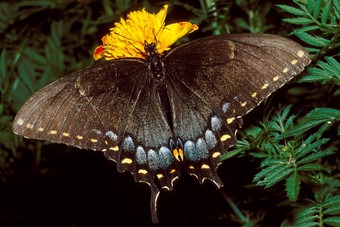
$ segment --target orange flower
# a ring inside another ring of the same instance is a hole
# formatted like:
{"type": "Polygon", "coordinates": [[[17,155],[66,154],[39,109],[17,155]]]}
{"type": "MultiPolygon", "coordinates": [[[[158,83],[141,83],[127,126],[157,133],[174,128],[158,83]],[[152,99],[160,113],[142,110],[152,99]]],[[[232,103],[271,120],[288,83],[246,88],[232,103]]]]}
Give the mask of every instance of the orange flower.
{"type": "Polygon", "coordinates": [[[186,22],[175,23],[164,26],[164,22],[167,14],[168,5],[164,5],[164,8],[160,10],[160,12],[156,14],[150,14],[143,9],[142,11],[134,11],[128,14],[125,21],[122,17],[120,21],[115,23],[115,27],[110,29],[110,34],[108,34],[102,38],[103,45],[98,46],[94,52],[94,59],[97,60],[103,57],[107,60],[130,57],[136,57],[145,59],[146,55],[144,48],[145,44],[156,43],[157,45],[157,50],[159,54],[170,49],[169,47],[180,38],[198,29],[197,25],[186,22]]]}

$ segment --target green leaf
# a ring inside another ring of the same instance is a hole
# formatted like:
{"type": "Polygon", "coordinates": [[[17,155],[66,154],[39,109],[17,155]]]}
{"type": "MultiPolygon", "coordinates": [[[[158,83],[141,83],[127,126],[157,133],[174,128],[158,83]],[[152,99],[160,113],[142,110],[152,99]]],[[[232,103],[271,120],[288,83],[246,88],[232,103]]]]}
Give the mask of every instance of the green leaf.
{"type": "Polygon", "coordinates": [[[315,221],[311,221],[315,219],[315,217],[307,217],[309,218],[305,218],[307,219],[303,221],[305,222],[299,222],[297,223],[298,227],[299,225],[305,227],[319,227],[319,222],[315,221]]]}
{"type": "Polygon", "coordinates": [[[322,2],[321,0],[317,0],[314,5],[313,16],[314,18],[318,18],[319,16],[320,11],[322,3],[322,2]]]}
{"type": "Polygon", "coordinates": [[[297,36],[303,41],[311,45],[313,45],[319,47],[323,47],[327,45],[330,41],[325,39],[321,37],[315,36],[313,36],[305,32],[301,32],[301,31],[299,32],[294,32],[296,36],[297,36]]]}
{"type": "Polygon", "coordinates": [[[277,6],[286,11],[292,14],[299,16],[306,16],[307,14],[303,11],[293,7],[286,5],[277,5],[277,6]]]}
{"type": "Polygon", "coordinates": [[[317,153],[312,154],[298,161],[297,160],[297,164],[302,164],[311,162],[315,160],[320,159],[323,157],[325,157],[333,154],[336,153],[330,150],[326,150],[328,151],[321,151],[317,153]]]}
{"type": "Polygon", "coordinates": [[[42,75],[39,81],[39,84],[38,89],[40,89],[48,83],[48,77],[52,75],[50,75],[51,71],[52,66],[51,68],[51,66],[47,66],[42,75]]]}
{"type": "Polygon", "coordinates": [[[278,165],[273,165],[266,168],[265,168],[255,175],[254,180],[253,178],[253,182],[257,181],[264,177],[265,176],[269,173],[276,169],[277,168],[281,166],[281,164],[276,164],[278,165]]]}
{"type": "Polygon", "coordinates": [[[278,138],[283,138],[291,136],[299,135],[319,125],[324,123],[326,121],[324,120],[313,120],[307,123],[300,123],[292,129],[286,132],[281,134],[278,138]]]}
{"type": "Polygon", "coordinates": [[[324,58],[328,61],[327,62],[332,66],[330,67],[332,70],[333,66],[335,68],[334,71],[330,71],[332,72],[339,75],[340,73],[340,63],[333,58],[333,57],[328,56],[324,58]]]}
{"type": "Polygon", "coordinates": [[[340,20],[340,13],[339,15],[340,9],[340,1],[338,0],[333,0],[334,10],[333,10],[336,16],[337,20],[340,20]]]}
{"type": "Polygon", "coordinates": [[[320,119],[327,120],[340,120],[340,110],[332,108],[316,108],[313,110],[305,116],[309,119],[320,119]]]}
{"type": "Polygon", "coordinates": [[[62,26],[62,21],[58,22],[52,23],[51,29],[51,33],[52,39],[55,43],[56,46],[61,46],[61,43],[60,38],[62,35],[62,29],[60,29],[60,26],[62,26]]]}
{"type": "MultiPolygon", "coordinates": [[[[314,5],[314,1],[308,0],[307,1],[307,9],[309,13],[312,13],[313,11],[314,5]]],[[[299,4],[297,4],[301,6],[300,7],[302,6],[299,4]]]]}
{"type": "MultiPolygon", "coordinates": [[[[319,213],[320,208],[316,206],[311,206],[313,207],[302,208],[304,209],[299,209],[299,210],[296,215],[297,218],[300,219],[304,217],[308,217],[313,216],[318,213],[319,213]]],[[[316,218],[318,217],[313,217],[316,218]]]]}
{"type": "Polygon", "coordinates": [[[290,201],[294,201],[294,203],[297,199],[299,194],[300,188],[301,179],[300,179],[299,175],[295,170],[289,177],[286,182],[286,187],[287,195],[290,201]]]}
{"type": "Polygon", "coordinates": [[[323,205],[323,207],[327,208],[332,207],[339,205],[340,205],[340,195],[335,195],[337,196],[334,196],[327,198],[326,202],[323,205]]]}
{"type": "Polygon", "coordinates": [[[312,26],[308,26],[300,28],[294,30],[293,34],[295,33],[299,33],[308,31],[312,31],[320,28],[318,27],[320,26],[314,25],[312,26]]]}
{"type": "Polygon", "coordinates": [[[323,10],[323,11],[321,19],[321,23],[325,24],[327,22],[329,15],[331,7],[331,5],[332,1],[330,0],[328,1],[327,2],[327,3],[324,9],[323,10]]]}
{"type": "Polygon", "coordinates": [[[323,214],[331,215],[335,215],[339,214],[340,216],[340,204],[339,206],[326,209],[323,211],[323,214]]]}
{"type": "Polygon", "coordinates": [[[307,82],[310,82],[306,80],[308,79],[312,79],[316,78],[320,81],[324,82],[333,81],[335,84],[340,85],[340,63],[335,60],[334,58],[330,57],[325,57],[327,63],[322,61],[318,61],[317,64],[318,68],[314,67],[313,68],[309,68],[310,76],[306,78],[303,79],[307,82]]]}
{"type": "Polygon", "coordinates": [[[297,168],[298,171],[318,171],[323,169],[322,165],[315,163],[312,163],[308,164],[302,165],[297,168]]]}
{"type": "Polygon", "coordinates": [[[327,217],[329,218],[325,218],[323,221],[323,223],[333,226],[338,227],[336,226],[340,226],[340,217],[327,217]]]}
{"type": "Polygon", "coordinates": [[[55,3],[54,5],[53,1],[25,1],[18,3],[18,7],[39,7],[37,6],[45,7],[49,7],[53,8],[55,7],[55,3]]]}
{"type": "Polygon", "coordinates": [[[279,139],[286,138],[286,137],[299,135],[307,131],[308,130],[313,128],[322,124],[328,124],[333,122],[334,121],[339,121],[340,119],[340,110],[335,109],[331,108],[316,108],[302,118],[300,120],[297,126],[296,126],[292,129],[278,136],[279,139]]]}
{"type": "Polygon", "coordinates": [[[0,62],[0,78],[5,79],[7,74],[7,70],[6,57],[6,49],[3,49],[1,53],[0,62]]]}
{"type": "Polygon", "coordinates": [[[36,52],[33,48],[28,47],[23,50],[23,53],[37,63],[41,65],[46,65],[47,63],[45,58],[41,55],[37,53],[36,52]]]}
{"type": "Polygon", "coordinates": [[[283,166],[274,170],[274,171],[266,176],[265,181],[263,181],[263,184],[261,183],[258,185],[265,185],[265,189],[266,188],[270,187],[279,182],[291,174],[294,170],[291,165],[286,165],[284,166],[283,166]]]}
{"type": "Polygon", "coordinates": [[[245,151],[243,150],[245,149],[235,149],[231,151],[229,151],[226,153],[222,155],[221,160],[223,160],[230,159],[230,158],[235,156],[245,151]]]}
{"type": "Polygon", "coordinates": [[[29,62],[25,59],[22,59],[22,60],[18,66],[18,69],[19,75],[22,80],[29,89],[29,92],[32,94],[36,91],[33,84],[34,82],[35,73],[29,62]]]}
{"type": "Polygon", "coordinates": [[[285,21],[285,22],[299,25],[304,25],[313,23],[315,22],[311,19],[302,17],[299,17],[295,18],[286,18],[282,20],[285,21]]]}
{"type": "MultiPolygon", "coordinates": [[[[303,142],[297,150],[296,149],[295,155],[296,159],[300,159],[309,153],[314,152],[312,151],[318,150],[316,149],[330,140],[324,138],[324,139],[318,140],[312,143],[312,142],[307,141],[303,142]]],[[[313,133],[313,135],[308,138],[311,138],[312,136],[313,141],[314,139],[315,141],[316,137],[313,133]]]]}
{"type": "Polygon", "coordinates": [[[325,70],[317,68],[309,68],[308,70],[310,74],[310,75],[305,76],[298,81],[300,83],[309,82],[315,82],[317,81],[323,83],[323,84],[330,81],[333,81],[335,84],[340,85],[340,77],[335,74],[330,73],[325,70]]]}

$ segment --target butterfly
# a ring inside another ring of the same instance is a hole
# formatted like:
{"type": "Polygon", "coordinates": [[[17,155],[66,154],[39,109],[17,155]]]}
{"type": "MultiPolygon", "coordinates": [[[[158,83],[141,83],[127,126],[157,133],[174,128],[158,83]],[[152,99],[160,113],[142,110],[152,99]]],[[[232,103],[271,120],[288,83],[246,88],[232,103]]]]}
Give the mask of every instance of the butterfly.
{"type": "Polygon", "coordinates": [[[135,57],[119,58],[95,64],[68,75],[48,85],[36,93],[25,103],[16,116],[13,123],[13,132],[27,138],[51,141],[81,148],[102,151],[107,159],[116,161],[118,171],[128,171],[132,173],[136,182],[144,182],[151,186],[151,210],[153,223],[158,223],[157,212],[157,200],[162,189],[172,191],[174,181],[179,178],[183,170],[196,177],[200,183],[209,180],[215,183],[218,188],[224,186],[216,173],[217,167],[221,164],[220,156],[236,143],[236,134],[241,117],[257,106],[271,94],[301,72],[310,62],[310,55],[302,46],[286,38],[267,34],[233,34],[207,37],[195,40],[182,44],[167,52],[159,53],[157,39],[152,42],[145,42],[143,50],[138,49],[145,57],[144,59],[135,57]]]}

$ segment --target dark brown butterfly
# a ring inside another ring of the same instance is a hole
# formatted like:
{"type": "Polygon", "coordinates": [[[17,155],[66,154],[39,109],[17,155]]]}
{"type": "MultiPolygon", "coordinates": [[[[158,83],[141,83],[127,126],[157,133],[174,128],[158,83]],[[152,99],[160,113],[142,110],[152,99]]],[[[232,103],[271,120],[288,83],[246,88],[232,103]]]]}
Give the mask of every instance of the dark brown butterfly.
{"type": "Polygon", "coordinates": [[[220,162],[220,155],[226,152],[228,148],[236,143],[235,135],[239,119],[255,107],[276,90],[302,71],[310,62],[310,54],[298,44],[283,37],[265,34],[235,34],[233,35],[216,36],[199,39],[180,45],[164,55],[158,54],[153,43],[145,45],[147,59],[126,58],[107,61],[85,68],[60,79],[40,90],[27,101],[16,116],[13,125],[14,132],[27,138],[51,141],[103,152],[107,158],[116,162],[119,171],[128,171],[133,174],[136,182],[145,182],[151,186],[151,207],[153,222],[157,223],[156,204],[160,189],[173,190],[173,181],[180,176],[182,169],[195,176],[201,184],[206,179],[213,181],[219,187],[224,186],[215,172],[220,162]]]}

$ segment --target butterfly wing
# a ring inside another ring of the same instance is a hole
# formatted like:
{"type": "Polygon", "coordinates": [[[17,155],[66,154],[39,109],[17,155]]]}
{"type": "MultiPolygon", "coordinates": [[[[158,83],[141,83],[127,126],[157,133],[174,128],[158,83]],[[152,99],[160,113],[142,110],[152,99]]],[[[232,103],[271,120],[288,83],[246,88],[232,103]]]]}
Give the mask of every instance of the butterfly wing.
{"type": "Polygon", "coordinates": [[[173,104],[172,109],[174,130],[179,138],[184,142],[184,156],[186,160],[186,168],[188,172],[198,177],[201,183],[204,179],[210,179],[218,185],[222,185],[216,174],[216,169],[219,163],[220,154],[224,153],[228,148],[236,143],[235,135],[240,118],[255,107],[272,93],[302,71],[310,62],[310,55],[302,46],[290,40],[279,36],[263,34],[235,34],[237,35],[214,36],[195,40],[179,46],[171,51],[164,60],[169,81],[170,99],[173,104]]]}
{"type": "Polygon", "coordinates": [[[102,151],[108,159],[116,161],[118,170],[131,172],[137,182],[145,182],[149,184],[152,190],[151,207],[154,222],[158,222],[156,212],[156,200],[160,191],[153,181],[156,176],[161,186],[172,190],[172,181],[179,176],[180,171],[174,162],[172,154],[168,146],[169,140],[173,135],[165,115],[164,110],[160,108],[161,102],[158,90],[158,84],[152,80],[152,73],[147,67],[145,61],[136,59],[120,59],[96,64],[62,78],[47,86],[36,93],[26,102],[18,113],[13,124],[13,132],[27,138],[52,141],[58,143],[63,143],[81,148],[102,151]]]}

